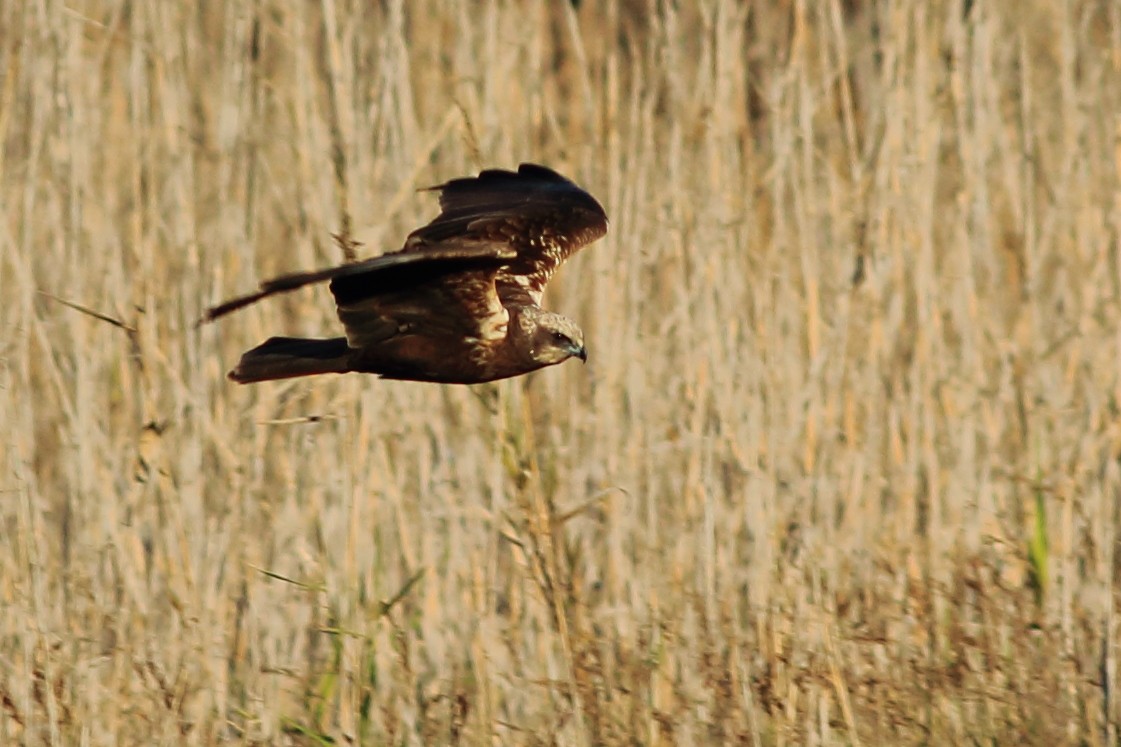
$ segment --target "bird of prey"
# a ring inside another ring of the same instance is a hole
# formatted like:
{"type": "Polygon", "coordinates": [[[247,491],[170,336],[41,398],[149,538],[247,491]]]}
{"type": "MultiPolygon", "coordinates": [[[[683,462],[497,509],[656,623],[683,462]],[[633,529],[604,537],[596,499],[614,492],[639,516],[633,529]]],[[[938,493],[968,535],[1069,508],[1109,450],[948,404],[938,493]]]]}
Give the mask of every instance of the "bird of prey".
{"type": "Polygon", "coordinates": [[[516,172],[493,169],[429,188],[439,192],[440,215],[411,233],[399,251],[326,269],[282,276],[262,283],[258,291],[210,308],[202,320],[207,322],[274,294],[328,280],[346,336],[327,339],[274,337],[245,353],[228,377],[241,384],[319,374],[357,372],[376,374],[383,378],[453,384],[473,384],[517,376],[576,357],[587,361],[582,331],[571,319],[540,307],[543,288],[558,266],[578,249],[604,236],[608,227],[607,215],[595,198],[568,179],[543,166],[525,163],[516,172]]]}

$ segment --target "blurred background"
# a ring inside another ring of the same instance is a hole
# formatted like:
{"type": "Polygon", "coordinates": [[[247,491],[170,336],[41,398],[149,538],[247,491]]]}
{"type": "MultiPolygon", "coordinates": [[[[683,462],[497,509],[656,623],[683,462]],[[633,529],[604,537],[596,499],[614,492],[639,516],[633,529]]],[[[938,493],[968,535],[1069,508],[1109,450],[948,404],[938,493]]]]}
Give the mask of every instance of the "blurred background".
{"type": "Polygon", "coordinates": [[[228,3],[24,0],[0,6],[0,741],[10,744],[1118,744],[1121,499],[1121,5],[1104,0],[998,2],[641,0],[591,2],[410,0],[228,3]],[[409,384],[350,374],[240,387],[224,378],[240,353],[273,334],[334,336],[338,327],[326,288],[306,289],[196,328],[203,309],[272,275],[340,262],[332,232],[353,235],[362,257],[392,250],[438,210],[424,186],[521,161],[542,162],[580,183],[607,207],[612,231],[561,268],[544,301],[585,328],[590,359],[478,388],[409,384]]]}

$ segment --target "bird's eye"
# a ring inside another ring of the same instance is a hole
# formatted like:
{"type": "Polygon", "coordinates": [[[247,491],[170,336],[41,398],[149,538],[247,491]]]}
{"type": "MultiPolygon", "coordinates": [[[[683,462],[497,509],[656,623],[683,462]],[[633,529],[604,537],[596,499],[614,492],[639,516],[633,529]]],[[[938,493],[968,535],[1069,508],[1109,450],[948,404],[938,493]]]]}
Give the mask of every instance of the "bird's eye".
{"type": "Polygon", "coordinates": [[[555,342],[562,344],[570,344],[571,342],[569,338],[563,333],[559,332],[553,332],[552,335],[555,342]]]}

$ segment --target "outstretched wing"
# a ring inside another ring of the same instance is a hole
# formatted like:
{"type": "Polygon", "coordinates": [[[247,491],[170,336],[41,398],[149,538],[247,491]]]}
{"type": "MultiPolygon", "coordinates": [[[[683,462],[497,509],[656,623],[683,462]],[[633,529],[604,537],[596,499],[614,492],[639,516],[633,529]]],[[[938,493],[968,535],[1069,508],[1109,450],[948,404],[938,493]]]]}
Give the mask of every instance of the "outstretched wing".
{"type": "Polygon", "coordinates": [[[516,256],[496,274],[499,285],[511,284],[526,289],[535,303],[539,303],[542,289],[559,265],[580,248],[606,234],[608,222],[604,209],[593,197],[570,180],[543,166],[525,163],[515,172],[500,170],[484,170],[478,176],[456,179],[432,188],[439,191],[441,212],[432,222],[412,232],[406,242],[403,252],[425,251],[430,247],[458,238],[484,240],[507,246],[516,252],[516,256]]]}
{"type": "Polygon", "coordinates": [[[311,284],[330,281],[350,347],[355,348],[407,331],[409,326],[487,339],[503,328],[508,318],[495,289],[495,276],[501,267],[516,257],[514,249],[490,241],[462,240],[452,241],[417,252],[398,252],[322,270],[290,274],[262,282],[258,291],[229,300],[208,310],[200,322],[211,321],[269,296],[294,290],[311,284]]]}
{"type": "Polygon", "coordinates": [[[351,348],[363,348],[399,335],[420,334],[430,338],[473,338],[479,340],[493,340],[504,337],[509,316],[496,291],[495,278],[500,269],[515,257],[514,251],[503,245],[483,240],[462,239],[448,242],[442,247],[431,247],[422,252],[397,252],[377,259],[397,258],[391,267],[373,267],[364,271],[350,272],[332,279],[330,287],[351,348]]]}
{"type": "Polygon", "coordinates": [[[516,172],[488,169],[473,177],[456,179],[432,188],[440,193],[441,213],[433,221],[411,233],[402,250],[363,261],[315,271],[286,275],[262,283],[258,291],[229,300],[208,310],[201,321],[210,321],[272,295],[329,280],[351,348],[359,348],[413,332],[433,338],[444,336],[490,342],[504,337],[509,316],[502,299],[516,305],[539,304],[542,289],[557,267],[575,251],[606,234],[608,222],[601,204],[574,183],[550,169],[532,164],[521,164],[516,172]]]}

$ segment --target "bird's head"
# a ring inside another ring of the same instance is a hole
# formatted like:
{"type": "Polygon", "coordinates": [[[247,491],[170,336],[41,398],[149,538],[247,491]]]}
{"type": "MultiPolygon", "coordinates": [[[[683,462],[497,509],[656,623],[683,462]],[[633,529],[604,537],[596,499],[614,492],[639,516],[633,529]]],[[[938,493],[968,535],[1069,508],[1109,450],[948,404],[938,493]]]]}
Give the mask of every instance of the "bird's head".
{"type": "Polygon", "coordinates": [[[530,341],[529,353],[535,363],[544,366],[558,364],[572,357],[577,357],[586,363],[587,357],[582,330],[571,320],[561,315],[550,312],[541,312],[536,317],[530,341]]]}

